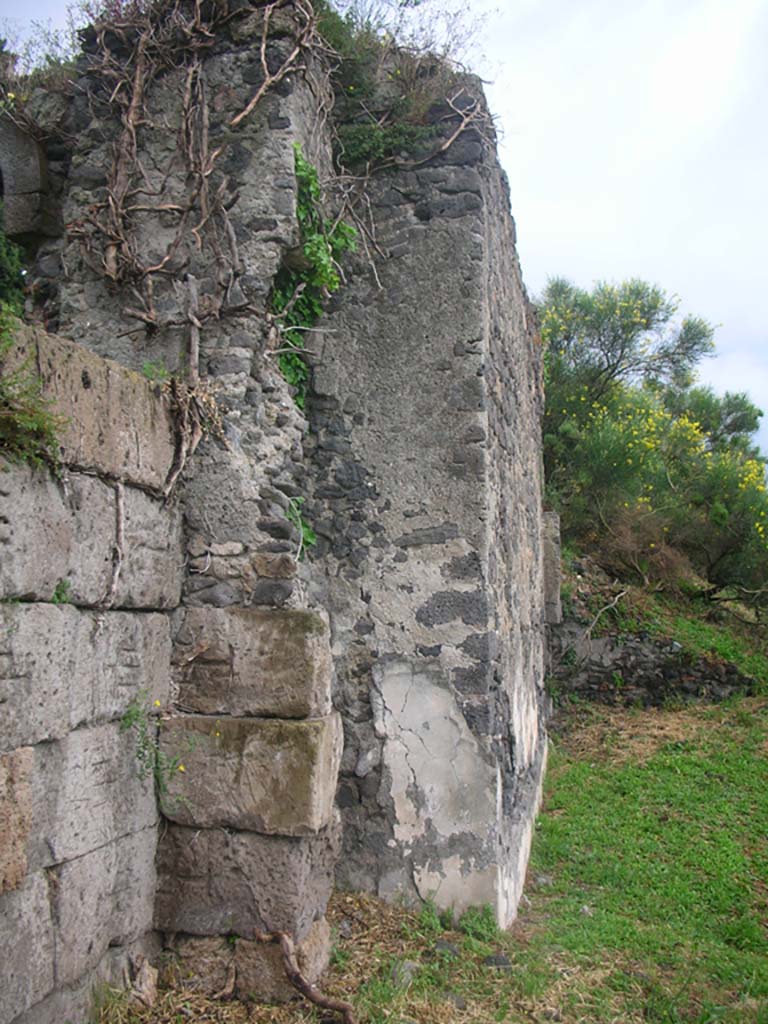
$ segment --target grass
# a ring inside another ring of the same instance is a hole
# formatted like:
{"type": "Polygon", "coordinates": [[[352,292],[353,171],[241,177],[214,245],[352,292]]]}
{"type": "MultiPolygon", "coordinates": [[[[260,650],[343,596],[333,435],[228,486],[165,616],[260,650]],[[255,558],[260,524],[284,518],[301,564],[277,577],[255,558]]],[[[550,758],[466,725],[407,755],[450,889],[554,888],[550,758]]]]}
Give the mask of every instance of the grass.
{"type": "MultiPolygon", "coordinates": [[[[545,805],[539,820],[525,898],[518,921],[508,933],[499,933],[482,907],[454,921],[429,905],[417,912],[384,904],[372,897],[335,894],[328,913],[337,935],[331,969],[322,985],[327,992],[353,1000],[361,1024],[503,1024],[558,1022],[569,1024],[768,1024],[768,700],[753,698],[680,710],[626,710],[583,705],[571,710],[554,742],[545,805]],[[493,967],[485,958],[500,954],[509,961],[493,967]]],[[[165,992],[154,1011],[105,1009],[100,1024],[174,1024],[178,1021],[287,1024],[330,1021],[303,1002],[274,1008],[211,1002],[188,992],[165,992]]]]}

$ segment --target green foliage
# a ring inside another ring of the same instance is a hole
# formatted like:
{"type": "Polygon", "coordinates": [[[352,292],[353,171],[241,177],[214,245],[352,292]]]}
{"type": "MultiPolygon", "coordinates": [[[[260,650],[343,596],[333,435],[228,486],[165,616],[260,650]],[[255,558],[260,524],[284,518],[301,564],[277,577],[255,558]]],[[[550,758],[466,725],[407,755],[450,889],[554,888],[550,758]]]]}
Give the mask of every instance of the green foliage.
{"type": "Polygon", "coordinates": [[[400,154],[415,154],[419,152],[439,134],[437,126],[400,123],[382,125],[373,121],[366,121],[341,125],[337,131],[338,157],[345,167],[354,168],[362,165],[383,163],[400,154]]]}
{"type": "Polygon", "coordinates": [[[170,379],[171,374],[162,361],[145,361],[142,366],[142,374],[149,381],[162,383],[170,379]]]}
{"type": "Polygon", "coordinates": [[[132,699],[120,721],[120,732],[133,732],[135,743],[135,754],[137,762],[137,776],[141,779],[152,778],[158,797],[168,796],[169,780],[177,772],[184,772],[186,769],[179,756],[169,756],[159,746],[157,722],[154,715],[160,704],[157,700],[152,709],[148,708],[146,691],[132,699]]]}
{"type": "Polygon", "coordinates": [[[0,455],[13,462],[26,462],[34,466],[48,465],[56,469],[58,465],[58,435],[63,424],[61,418],[50,412],[50,404],[41,397],[39,378],[27,361],[19,366],[7,366],[18,322],[6,305],[0,302],[0,455]]]}
{"type": "Polygon", "coordinates": [[[0,202],[0,308],[17,315],[21,314],[23,306],[23,288],[22,257],[20,249],[14,243],[9,240],[2,229],[3,208],[0,202]]]}
{"type": "Polygon", "coordinates": [[[317,541],[316,533],[311,526],[303,516],[301,510],[305,500],[303,497],[295,497],[290,499],[286,515],[289,521],[297,528],[301,536],[298,557],[302,558],[304,553],[307,548],[315,545],[317,541]]]}
{"type": "Polygon", "coordinates": [[[276,277],[272,295],[271,307],[283,329],[279,366],[284,377],[295,390],[295,400],[300,409],[304,409],[309,379],[309,372],[304,355],[303,331],[311,328],[321,316],[325,297],[338,289],[341,283],[338,261],[345,252],[354,251],[356,243],[356,230],[340,219],[332,220],[325,217],[321,208],[321,191],[316,168],[304,158],[300,146],[297,142],[294,146],[297,189],[297,213],[302,245],[300,268],[284,266],[276,277]]]}
{"type": "Polygon", "coordinates": [[[334,118],[338,129],[334,154],[340,169],[353,171],[368,167],[384,168],[400,157],[420,157],[428,154],[430,142],[440,136],[452,112],[445,101],[461,92],[463,59],[472,50],[483,21],[461,0],[422,0],[418,3],[386,0],[315,0],[320,32],[339,59],[331,79],[335,90],[334,118]]]}
{"type": "Polygon", "coordinates": [[[768,593],[762,593],[768,576],[768,504],[764,463],[751,440],[762,413],[742,394],[715,395],[710,389],[689,386],[695,362],[711,348],[711,327],[694,317],[675,324],[676,303],[655,287],[634,280],[618,286],[599,285],[589,294],[560,279],[549,283],[542,308],[542,336],[546,343],[547,395],[544,428],[545,475],[549,501],[560,510],[564,536],[600,553],[601,563],[612,572],[649,580],[674,581],[694,571],[717,588],[738,587],[752,603],[768,603],[768,593]]]}
{"type": "Polygon", "coordinates": [[[489,903],[478,907],[470,907],[460,917],[458,923],[458,930],[469,937],[485,943],[491,943],[498,939],[499,931],[494,912],[489,903]]]}
{"type": "Polygon", "coordinates": [[[72,598],[71,591],[71,580],[62,577],[57,583],[51,598],[51,604],[58,605],[69,604],[72,598]]]}

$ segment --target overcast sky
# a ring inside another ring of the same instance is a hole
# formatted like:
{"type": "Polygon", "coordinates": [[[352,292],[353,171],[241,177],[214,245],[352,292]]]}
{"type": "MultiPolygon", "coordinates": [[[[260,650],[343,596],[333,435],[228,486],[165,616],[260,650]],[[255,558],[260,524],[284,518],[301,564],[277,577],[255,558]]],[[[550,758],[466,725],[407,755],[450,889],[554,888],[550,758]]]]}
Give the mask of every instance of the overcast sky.
{"type": "MultiPolygon", "coordinates": [[[[529,290],[535,297],[550,276],[564,276],[586,288],[596,281],[643,277],[680,297],[682,313],[691,312],[717,324],[717,357],[702,363],[700,378],[720,390],[745,391],[767,413],[759,440],[768,454],[768,284],[765,253],[768,232],[768,0],[470,0],[477,11],[490,9],[484,43],[488,96],[503,133],[501,157],[508,174],[523,272],[529,290]]],[[[27,0],[25,17],[61,21],[65,5],[48,0],[27,0]]],[[[18,3],[0,0],[2,17],[18,16],[18,3]]]]}

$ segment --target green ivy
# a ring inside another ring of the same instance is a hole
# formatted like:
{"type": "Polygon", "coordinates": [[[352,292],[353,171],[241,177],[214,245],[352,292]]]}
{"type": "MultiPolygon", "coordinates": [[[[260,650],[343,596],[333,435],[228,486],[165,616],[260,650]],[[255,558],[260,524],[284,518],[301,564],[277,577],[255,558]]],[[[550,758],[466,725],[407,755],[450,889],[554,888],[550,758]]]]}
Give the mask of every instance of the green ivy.
{"type": "Polygon", "coordinates": [[[284,266],[276,276],[270,307],[283,327],[279,367],[286,380],[294,388],[297,407],[304,409],[309,379],[309,370],[303,353],[304,347],[303,332],[314,325],[323,313],[323,303],[325,296],[337,290],[341,283],[338,261],[344,253],[355,249],[357,233],[353,227],[343,221],[326,219],[321,210],[321,192],[316,168],[304,158],[300,144],[294,145],[297,190],[297,218],[301,235],[303,265],[301,269],[284,266]]]}

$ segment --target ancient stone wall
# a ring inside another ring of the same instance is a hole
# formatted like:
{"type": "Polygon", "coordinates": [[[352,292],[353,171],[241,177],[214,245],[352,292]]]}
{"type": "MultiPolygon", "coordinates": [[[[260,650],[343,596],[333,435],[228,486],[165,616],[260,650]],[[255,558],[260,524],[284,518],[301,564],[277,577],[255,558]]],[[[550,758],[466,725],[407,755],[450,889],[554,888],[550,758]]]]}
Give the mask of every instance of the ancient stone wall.
{"type": "Polygon", "coordinates": [[[340,803],[344,816],[344,854],[338,871],[346,886],[428,898],[459,911],[472,904],[491,902],[504,925],[512,919],[519,899],[543,767],[545,742],[539,722],[543,660],[539,421],[542,400],[538,346],[518,267],[506,188],[491,145],[473,131],[423,168],[383,175],[369,184],[378,248],[375,275],[362,259],[312,344],[317,350],[311,411],[314,483],[311,517],[322,542],[317,555],[326,577],[317,597],[329,608],[338,681],[337,700],[346,724],[340,803]]]}
{"type": "Polygon", "coordinates": [[[168,704],[170,693],[171,634],[168,610],[179,603],[182,573],[181,515],[176,503],[164,503],[159,493],[175,454],[168,406],[145,380],[68,342],[25,328],[4,367],[26,364],[41,375],[43,394],[66,420],[60,432],[62,468],[59,477],[45,469],[4,462],[0,476],[0,927],[0,1021],[41,1024],[83,1019],[88,1009],[93,987],[101,981],[120,985],[133,957],[159,951],[153,928],[158,815],[151,777],[139,778],[135,734],[121,728],[121,720],[132,704],[147,715],[168,704]]]}
{"type": "MultiPolygon", "coordinates": [[[[164,827],[154,868],[157,813],[150,789],[105,768],[114,791],[98,807],[111,821],[124,819],[121,800],[145,808],[145,817],[123,834],[147,842],[140,894],[123,901],[104,890],[96,934],[127,950],[154,925],[174,950],[180,975],[203,990],[282,999],[288,992],[275,949],[251,942],[254,929],[291,931],[307,976],[316,978],[327,961],[329,938],[324,913],[339,847],[338,805],[344,816],[344,853],[336,873],[341,884],[454,907],[490,902],[504,925],[513,918],[522,883],[547,746],[540,722],[544,622],[538,424],[541,400],[538,344],[515,253],[508,198],[491,139],[469,131],[432,160],[370,181],[374,265],[362,254],[345,268],[347,282],[310,338],[315,380],[308,423],[276,366],[280,338],[269,308],[275,275],[299,250],[293,143],[329,176],[331,143],[321,111],[328,94],[322,66],[287,76],[236,126],[231,119],[264,83],[260,15],[240,6],[214,41],[202,36],[190,66],[169,64],[147,90],[133,163],[124,169],[135,189],[131,211],[112,234],[98,231],[125,130],[91,56],[82,61],[73,103],[62,113],[67,139],[61,219],[68,232],[43,242],[30,275],[30,308],[92,352],[62,342],[67,357],[39,346],[36,358],[51,389],[62,364],[70,367],[60,395],[72,406],[67,487],[13,468],[28,516],[8,515],[19,557],[0,568],[15,615],[80,616],[68,636],[80,638],[60,700],[93,709],[89,725],[77,710],[72,728],[88,742],[72,754],[79,766],[101,749],[97,729],[126,744],[117,724],[131,696],[101,705],[89,672],[119,615],[163,624],[163,653],[138,634],[102,655],[119,676],[128,657],[137,665],[128,689],[165,704],[159,748],[174,770],[163,788],[164,827]],[[170,373],[186,382],[169,411],[148,385],[92,353],[159,377],[170,373]],[[310,557],[300,561],[297,513],[299,499],[320,540],[310,557]],[[79,408],[120,438],[119,459],[97,442],[79,408]],[[145,422],[166,431],[162,458],[146,447],[145,422]],[[116,420],[112,390],[142,384],[116,420]],[[45,605],[66,576],[74,608],[45,605]],[[208,410],[207,433],[199,440],[189,408],[208,410]],[[174,505],[159,500],[183,462],[174,505]],[[46,545],[49,555],[21,569],[24,553],[46,545]],[[114,919],[130,922],[129,935],[112,933],[114,919]]],[[[7,1024],[31,1024],[29,1005],[60,1013],[102,971],[100,938],[76,970],[56,967],[58,919],[49,908],[71,891],[48,870],[103,847],[26,854],[33,902],[47,893],[51,937],[29,939],[54,964],[40,992],[12,966],[7,1024]]],[[[8,863],[45,831],[29,821],[24,757],[13,753],[5,784],[21,834],[8,863]]],[[[45,731],[14,733],[6,752],[62,745],[39,700],[20,702],[45,731]]],[[[297,24],[288,7],[275,12],[264,60],[273,70],[293,47],[297,24]]],[[[10,678],[53,689],[43,664],[21,672],[11,660],[10,678]]],[[[116,34],[110,44],[115,66],[131,58],[132,48],[116,34]]],[[[87,834],[74,804],[66,809],[66,828],[87,834]]],[[[123,881],[123,862],[116,852],[108,878],[123,881]]],[[[105,851],[116,840],[99,826],[105,851]]],[[[48,648],[28,641],[36,659],[48,648]]],[[[22,880],[6,898],[21,900],[22,880]]]]}

